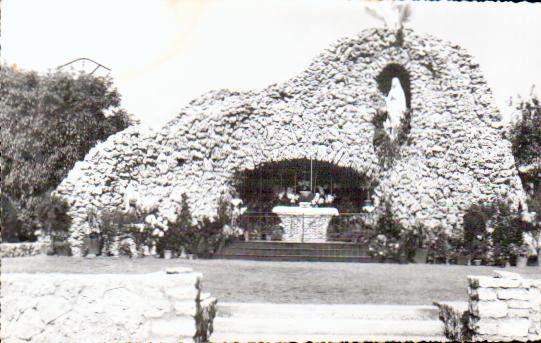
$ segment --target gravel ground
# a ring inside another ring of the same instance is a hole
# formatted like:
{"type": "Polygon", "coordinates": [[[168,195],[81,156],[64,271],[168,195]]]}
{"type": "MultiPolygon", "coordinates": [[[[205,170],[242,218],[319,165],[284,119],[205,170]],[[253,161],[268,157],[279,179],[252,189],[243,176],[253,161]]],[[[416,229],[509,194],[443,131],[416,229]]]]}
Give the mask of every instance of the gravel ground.
{"type": "MultiPolygon", "coordinates": [[[[496,267],[475,266],[437,265],[358,263],[298,262],[280,262],[225,260],[184,260],[176,259],[168,260],[153,258],[132,259],[126,258],[97,258],[93,259],[47,256],[12,258],[2,258],[1,273],[10,272],[45,273],[57,272],[68,273],[148,273],[162,270],[168,267],[179,266],[191,267],[204,275],[204,291],[209,292],[223,302],[319,303],[324,304],[391,304],[428,305],[437,300],[466,300],[467,275],[492,275],[496,267]]],[[[512,267],[504,270],[520,273],[530,278],[541,278],[541,267],[530,267],[519,269],[512,267]]]]}

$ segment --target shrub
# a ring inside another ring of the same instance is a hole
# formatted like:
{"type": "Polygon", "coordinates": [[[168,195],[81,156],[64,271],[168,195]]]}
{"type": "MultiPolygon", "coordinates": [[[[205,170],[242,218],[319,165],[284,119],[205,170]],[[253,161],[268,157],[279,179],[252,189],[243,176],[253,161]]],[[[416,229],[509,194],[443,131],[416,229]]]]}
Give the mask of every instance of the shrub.
{"type": "Polygon", "coordinates": [[[37,206],[36,208],[34,221],[36,222],[35,226],[38,227],[38,234],[48,237],[51,242],[52,253],[69,254],[69,245],[67,242],[69,235],[69,230],[71,223],[71,217],[67,214],[69,207],[66,201],[54,196],[47,194],[37,206]]]}
{"type": "Polygon", "coordinates": [[[514,211],[508,203],[503,201],[498,201],[488,204],[477,204],[473,205],[465,212],[464,219],[464,238],[466,249],[476,258],[483,259],[485,264],[504,264],[518,254],[520,247],[524,244],[523,239],[523,234],[525,230],[524,224],[520,217],[522,210],[514,211]]]}
{"type": "Polygon", "coordinates": [[[400,253],[406,253],[406,229],[395,219],[391,209],[390,203],[386,202],[384,207],[384,211],[378,219],[374,233],[369,242],[369,252],[370,256],[380,259],[389,259],[398,260],[400,253]]]}
{"type": "Polygon", "coordinates": [[[191,242],[197,234],[194,229],[195,229],[192,223],[192,218],[187,201],[187,197],[186,194],[182,194],[181,203],[181,210],[175,221],[169,223],[168,228],[164,235],[157,240],[157,249],[161,256],[164,250],[171,250],[178,255],[180,255],[182,249],[185,249],[192,253],[191,242]]]}
{"type": "Polygon", "coordinates": [[[197,234],[193,236],[194,238],[191,242],[190,251],[199,257],[210,257],[220,249],[231,237],[229,233],[223,230],[231,224],[231,215],[230,206],[224,198],[220,198],[217,217],[212,220],[206,217],[197,223],[197,234]]]}
{"type": "Polygon", "coordinates": [[[4,194],[1,194],[1,236],[2,242],[15,242],[35,239],[33,232],[25,233],[21,228],[21,224],[17,217],[17,211],[15,207],[9,197],[4,194]]]}
{"type": "Polygon", "coordinates": [[[152,228],[143,221],[145,217],[143,213],[139,213],[134,210],[126,212],[115,210],[111,211],[105,210],[98,215],[93,211],[89,213],[88,219],[91,225],[92,231],[98,233],[101,239],[102,247],[101,245],[102,254],[107,255],[114,255],[125,254],[131,257],[139,256],[143,246],[152,244],[152,228]]]}
{"type": "Polygon", "coordinates": [[[452,257],[452,255],[456,248],[456,244],[453,244],[452,238],[448,235],[445,227],[441,226],[436,226],[430,230],[430,236],[428,245],[429,251],[429,258],[435,263],[442,262],[447,263],[452,257]]]}

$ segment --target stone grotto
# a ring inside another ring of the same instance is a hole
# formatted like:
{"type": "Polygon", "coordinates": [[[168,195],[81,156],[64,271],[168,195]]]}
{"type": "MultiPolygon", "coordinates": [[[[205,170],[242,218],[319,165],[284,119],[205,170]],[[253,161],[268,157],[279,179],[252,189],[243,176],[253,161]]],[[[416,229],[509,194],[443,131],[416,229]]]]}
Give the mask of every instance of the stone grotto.
{"type": "Polygon", "coordinates": [[[516,204],[525,198],[511,152],[511,143],[504,138],[498,110],[479,66],[467,52],[457,45],[407,29],[400,34],[390,29],[368,29],[351,38],[342,39],[315,58],[305,71],[287,81],[272,85],[258,92],[212,91],[194,100],[159,131],[134,125],[96,145],[73,169],[58,187],[55,193],[68,201],[72,222],[70,242],[74,256],[83,255],[83,238],[89,233],[88,214],[90,209],[122,209],[126,198],[133,195],[143,205],[154,211],[159,221],[174,220],[180,208],[182,194],[186,194],[193,218],[216,216],[219,199],[234,196],[234,176],[240,172],[253,170],[266,163],[291,160],[308,159],[352,169],[376,181],[371,197],[377,210],[386,201],[401,222],[407,226],[420,222],[428,226],[443,225],[452,233],[459,233],[464,209],[475,202],[499,198],[514,199],[516,204]],[[410,115],[408,140],[399,147],[399,156],[391,165],[383,166],[374,143],[375,127],[373,118],[385,107],[393,79],[400,81],[410,115]]]}

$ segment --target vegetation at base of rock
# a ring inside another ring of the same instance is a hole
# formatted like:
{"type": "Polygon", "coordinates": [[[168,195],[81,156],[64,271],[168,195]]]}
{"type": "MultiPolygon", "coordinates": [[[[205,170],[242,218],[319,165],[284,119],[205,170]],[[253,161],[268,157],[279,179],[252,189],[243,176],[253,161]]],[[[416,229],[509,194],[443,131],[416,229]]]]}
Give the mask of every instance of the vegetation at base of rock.
{"type": "Polygon", "coordinates": [[[16,211],[18,220],[15,224],[2,215],[2,238],[8,240],[34,240],[35,223],[29,218],[36,218],[37,208],[42,200],[47,198],[47,193],[55,188],[66,176],[77,160],[81,160],[95,143],[106,138],[110,135],[127,127],[130,123],[130,119],[124,110],[120,108],[120,95],[114,87],[110,78],[99,77],[83,74],[76,75],[58,71],[41,74],[19,70],[14,67],[2,65],[0,72],[0,104],[1,148],[2,194],[16,211]],[[112,112],[111,116],[106,116],[105,111],[112,112]],[[6,227],[7,223],[15,226],[6,227]]]}
{"type": "Polygon", "coordinates": [[[226,201],[222,199],[220,207],[216,217],[212,219],[206,217],[194,223],[192,216],[189,209],[187,196],[183,193],[181,210],[175,221],[167,223],[166,227],[157,226],[150,218],[156,214],[152,211],[146,211],[136,208],[131,208],[127,211],[115,210],[90,211],[87,219],[93,232],[97,233],[101,241],[101,254],[111,256],[126,255],[132,257],[142,257],[145,246],[149,248],[155,246],[157,254],[164,257],[164,250],[170,250],[175,256],[180,256],[182,252],[203,258],[210,258],[231,237],[231,233],[227,230],[231,222],[230,209],[226,201]]]}
{"type": "Polygon", "coordinates": [[[465,211],[464,220],[464,234],[465,252],[474,258],[482,260],[484,264],[491,265],[504,265],[517,256],[522,256],[527,255],[523,234],[533,230],[532,224],[521,219],[522,208],[513,209],[511,205],[504,201],[496,201],[492,203],[485,203],[475,204],[471,206],[465,211]]]}
{"type": "Polygon", "coordinates": [[[383,124],[387,119],[387,112],[383,110],[378,110],[372,120],[374,127],[373,143],[381,168],[386,169],[392,167],[394,161],[400,157],[400,149],[402,145],[409,143],[409,134],[411,130],[411,110],[405,111],[403,117],[401,118],[400,125],[396,139],[393,141],[385,129],[383,124]]]}
{"type": "Polygon", "coordinates": [[[67,242],[69,235],[69,230],[72,221],[68,213],[69,206],[66,201],[58,197],[53,196],[49,193],[47,193],[36,207],[33,218],[33,225],[39,228],[41,236],[42,235],[51,242],[50,254],[70,255],[70,250],[69,243],[67,242]]]}
{"type": "Polygon", "coordinates": [[[405,252],[405,244],[404,237],[405,229],[395,217],[391,209],[390,203],[386,202],[384,206],[384,211],[379,217],[373,231],[374,235],[370,238],[369,247],[369,254],[373,257],[382,260],[387,259],[398,260],[400,253],[405,252]]]}

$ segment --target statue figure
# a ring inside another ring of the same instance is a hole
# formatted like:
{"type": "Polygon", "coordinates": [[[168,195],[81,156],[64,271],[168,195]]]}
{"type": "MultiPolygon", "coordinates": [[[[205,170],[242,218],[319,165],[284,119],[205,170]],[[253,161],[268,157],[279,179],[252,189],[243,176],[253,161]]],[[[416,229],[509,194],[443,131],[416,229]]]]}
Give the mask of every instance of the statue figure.
{"type": "Polygon", "coordinates": [[[131,205],[135,205],[137,200],[138,200],[138,194],[135,185],[131,182],[129,182],[124,192],[124,212],[126,213],[130,210],[131,206],[131,205]]]}
{"type": "Polygon", "coordinates": [[[406,99],[404,91],[402,88],[400,81],[397,77],[393,77],[391,87],[386,99],[387,120],[385,121],[384,126],[392,140],[396,139],[402,118],[404,113],[407,109],[406,103],[406,99]]]}
{"type": "Polygon", "coordinates": [[[395,1],[393,0],[386,0],[382,1],[367,2],[364,9],[373,17],[383,22],[385,27],[395,30],[402,30],[405,23],[409,21],[411,17],[411,8],[409,3],[395,1]]]}

